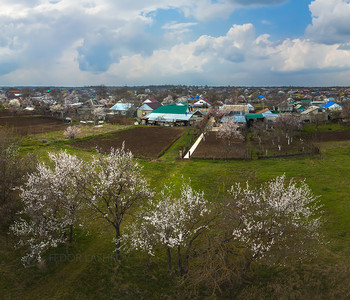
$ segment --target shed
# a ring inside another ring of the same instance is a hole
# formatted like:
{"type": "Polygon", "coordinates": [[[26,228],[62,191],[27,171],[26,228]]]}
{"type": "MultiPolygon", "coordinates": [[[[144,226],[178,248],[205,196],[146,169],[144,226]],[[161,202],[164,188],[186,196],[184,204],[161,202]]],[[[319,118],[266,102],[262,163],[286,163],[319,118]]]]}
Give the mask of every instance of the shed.
{"type": "Polygon", "coordinates": [[[186,124],[191,118],[194,112],[190,112],[188,106],[180,105],[165,105],[158,108],[146,116],[145,119],[152,123],[173,123],[180,122],[186,124]]]}

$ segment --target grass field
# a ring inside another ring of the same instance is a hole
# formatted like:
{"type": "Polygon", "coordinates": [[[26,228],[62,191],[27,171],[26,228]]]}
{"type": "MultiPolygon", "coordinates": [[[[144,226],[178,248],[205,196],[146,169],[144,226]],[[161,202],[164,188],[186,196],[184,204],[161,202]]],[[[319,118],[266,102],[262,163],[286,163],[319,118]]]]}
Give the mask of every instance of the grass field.
{"type": "MultiPolygon", "coordinates": [[[[298,158],[244,161],[222,160],[177,160],[178,152],[190,138],[187,132],[160,159],[152,161],[139,160],[144,167],[144,173],[152,186],[158,191],[164,184],[180,185],[182,177],[191,179],[194,188],[203,190],[212,202],[223,184],[227,187],[233,183],[249,181],[252,185],[257,185],[267,180],[284,173],[290,178],[305,179],[308,184],[324,206],[324,224],[322,230],[328,243],[319,246],[319,255],[313,262],[301,265],[258,268],[251,279],[242,286],[233,291],[224,291],[222,298],[253,299],[349,299],[350,293],[350,141],[318,143],[321,151],[319,155],[298,158]]],[[[159,256],[151,262],[150,267],[146,268],[146,257],[134,253],[124,256],[120,264],[116,264],[112,259],[114,245],[111,241],[112,231],[93,218],[89,224],[89,235],[82,232],[76,233],[76,241],[72,248],[62,247],[48,251],[46,264],[25,269],[21,266],[19,259],[20,252],[12,248],[14,242],[6,235],[0,235],[0,299],[167,299],[204,298],[200,290],[194,296],[173,276],[167,274],[165,256],[159,256]]],[[[52,137],[52,142],[40,145],[26,141],[23,145],[24,152],[34,151],[45,159],[47,152],[67,148],[69,152],[85,157],[91,155],[82,150],[74,149],[52,137]]],[[[307,128],[307,133],[315,129],[307,128]]],[[[39,138],[45,139],[45,134],[39,138]]]]}

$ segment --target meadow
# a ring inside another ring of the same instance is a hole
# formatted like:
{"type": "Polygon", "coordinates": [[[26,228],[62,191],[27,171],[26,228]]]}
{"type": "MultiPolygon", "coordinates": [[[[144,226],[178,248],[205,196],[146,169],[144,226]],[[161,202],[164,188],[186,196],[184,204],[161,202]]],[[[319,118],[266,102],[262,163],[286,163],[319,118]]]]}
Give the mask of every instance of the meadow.
{"type": "MultiPolygon", "coordinates": [[[[13,238],[4,233],[0,234],[0,298],[5,299],[177,299],[196,298],[200,299],[209,297],[227,299],[348,299],[350,294],[350,140],[340,141],[317,142],[321,154],[309,156],[259,160],[208,160],[202,159],[178,160],[178,153],[190,138],[191,132],[187,132],[172,145],[161,158],[154,160],[139,160],[144,169],[144,174],[154,189],[158,191],[166,184],[180,185],[183,179],[190,178],[194,189],[203,190],[209,201],[217,201],[218,195],[236,182],[244,183],[248,180],[251,185],[256,186],[270,179],[285,173],[288,178],[304,179],[323,205],[323,231],[325,244],[319,245],[317,258],[309,262],[282,266],[260,266],[255,268],[250,278],[243,284],[231,289],[223,290],[221,294],[212,295],[208,290],[194,290],[174,275],[167,273],[165,255],[158,255],[148,265],[147,257],[138,253],[132,253],[123,256],[119,264],[113,260],[114,245],[111,240],[112,232],[100,219],[91,218],[88,223],[88,232],[79,229],[75,235],[75,241],[71,247],[61,246],[46,253],[46,264],[23,268],[19,259],[22,251],[13,249],[13,238]]],[[[26,137],[21,145],[23,153],[35,152],[41,159],[46,160],[48,151],[57,151],[65,149],[69,152],[88,159],[91,153],[71,146],[69,142],[54,138],[50,142],[50,135],[42,134],[40,138],[47,140],[44,144],[33,137],[26,137]]],[[[338,125],[328,126],[319,131],[339,130],[338,125]]],[[[305,129],[305,133],[316,130],[310,126],[305,129]]]]}

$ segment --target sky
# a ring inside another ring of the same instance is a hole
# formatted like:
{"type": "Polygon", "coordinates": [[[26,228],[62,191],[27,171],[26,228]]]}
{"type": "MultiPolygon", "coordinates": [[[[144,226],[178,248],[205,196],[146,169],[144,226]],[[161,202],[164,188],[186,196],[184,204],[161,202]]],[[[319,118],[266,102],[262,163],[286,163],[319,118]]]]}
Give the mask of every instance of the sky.
{"type": "Polygon", "coordinates": [[[0,86],[83,86],[104,84],[108,86],[141,85],[172,85],[246,86],[350,86],[350,0],[344,0],[78,0],[0,0],[0,86]]]}

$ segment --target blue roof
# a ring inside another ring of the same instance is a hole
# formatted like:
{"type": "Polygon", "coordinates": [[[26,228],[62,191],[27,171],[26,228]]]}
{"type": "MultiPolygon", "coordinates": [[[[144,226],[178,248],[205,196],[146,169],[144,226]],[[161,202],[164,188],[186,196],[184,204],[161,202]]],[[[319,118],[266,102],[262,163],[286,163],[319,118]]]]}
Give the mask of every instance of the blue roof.
{"type": "Polygon", "coordinates": [[[329,102],[324,105],[323,106],[323,107],[328,108],[333,105],[337,103],[331,101],[329,102]]]}
{"type": "Polygon", "coordinates": [[[266,98],[262,95],[259,95],[258,98],[266,98]]]}

